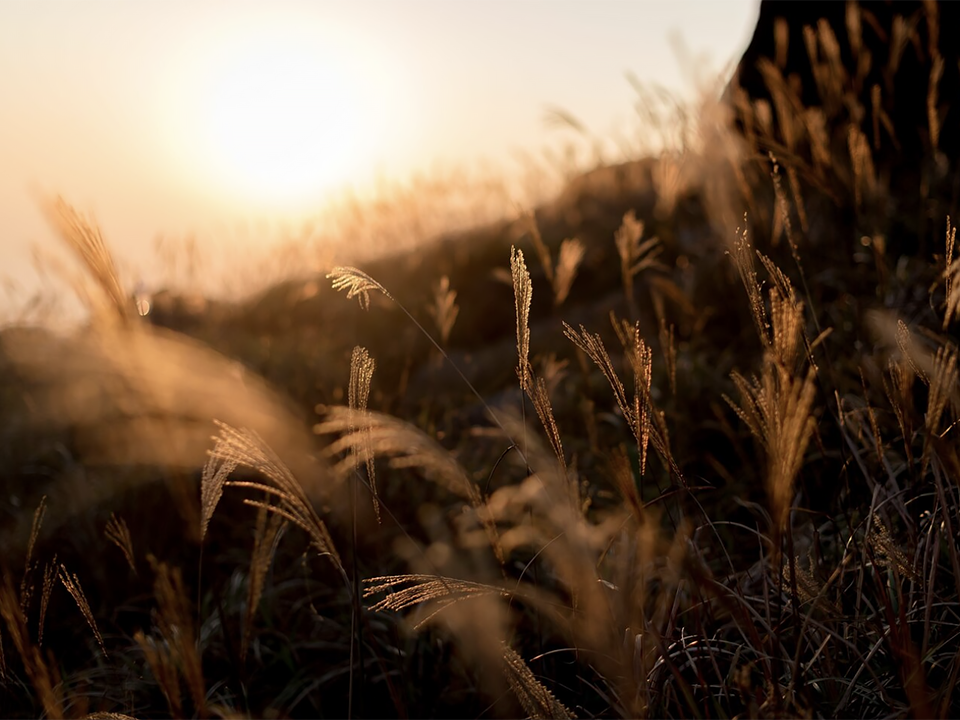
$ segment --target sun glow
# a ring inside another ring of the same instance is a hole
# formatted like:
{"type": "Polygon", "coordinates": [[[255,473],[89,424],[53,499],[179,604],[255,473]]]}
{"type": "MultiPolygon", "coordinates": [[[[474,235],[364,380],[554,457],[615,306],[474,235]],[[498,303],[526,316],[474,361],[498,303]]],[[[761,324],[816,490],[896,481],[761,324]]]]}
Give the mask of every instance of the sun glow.
{"type": "Polygon", "coordinates": [[[209,146],[228,173],[249,189],[271,198],[280,199],[315,191],[338,178],[359,150],[363,125],[358,101],[341,70],[317,55],[309,56],[297,50],[267,46],[253,51],[240,58],[217,79],[204,112],[209,146]]]}
{"type": "Polygon", "coordinates": [[[199,52],[199,62],[184,69],[188,91],[178,90],[180,111],[175,122],[175,141],[185,152],[176,153],[187,163],[195,184],[250,209],[300,209],[318,202],[326,191],[346,183],[375,162],[383,127],[383,114],[377,106],[385,99],[371,80],[373,73],[368,52],[362,57],[357,48],[303,32],[272,28],[251,29],[199,52]]]}

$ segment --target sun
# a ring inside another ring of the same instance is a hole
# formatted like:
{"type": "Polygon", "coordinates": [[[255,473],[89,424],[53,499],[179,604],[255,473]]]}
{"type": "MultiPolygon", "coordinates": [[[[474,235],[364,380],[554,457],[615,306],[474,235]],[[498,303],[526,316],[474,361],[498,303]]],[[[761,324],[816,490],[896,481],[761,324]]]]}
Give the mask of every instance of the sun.
{"type": "Polygon", "coordinates": [[[330,60],[319,53],[262,43],[237,57],[214,78],[203,114],[207,144],[215,160],[233,182],[268,200],[295,199],[318,190],[336,180],[358,148],[362,126],[357,100],[346,78],[330,60]]]}
{"type": "Polygon", "coordinates": [[[227,14],[201,3],[194,21],[157,66],[152,133],[143,137],[157,148],[156,169],[176,184],[176,190],[205,212],[214,210],[221,215],[292,220],[314,215],[340,193],[368,185],[406,145],[402,140],[418,129],[417,83],[401,53],[364,27],[354,27],[331,15],[327,4],[244,4],[239,11],[227,14]]]}
{"type": "Polygon", "coordinates": [[[234,191],[257,201],[278,204],[298,203],[315,196],[344,178],[352,163],[364,160],[365,146],[373,144],[372,129],[364,112],[358,77],[352,75],[345,59],[323,52],[322,48],[272,39],[247,43],[231,51],[209,76],[199,104],[197,121],[208,161],[224,183],[234,191]]]}

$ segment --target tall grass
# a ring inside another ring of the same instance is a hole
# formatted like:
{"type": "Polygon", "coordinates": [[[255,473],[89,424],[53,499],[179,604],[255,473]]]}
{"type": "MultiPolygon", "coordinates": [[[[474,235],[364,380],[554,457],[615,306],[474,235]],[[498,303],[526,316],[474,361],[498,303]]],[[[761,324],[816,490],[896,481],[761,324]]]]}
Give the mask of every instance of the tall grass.
{"type": "MultiPolygon", "coordinates": [[[[376,513],[397,529],[397,482],[432,481],[436,498],[419,512],[427,535],[400,533],[412,573],[367,574],[362,511],[335,522],[353,528],[348,573],[335,536],[289,467],[254,432],[222,425],[203,473],[200,536],[208,536],[227,495],[239,492],[256,513],[237,663],[246,664],[259,646],[257,616],[271,596],[269,573],[292,526],[337,569],[350,600],[358,653],[345,661],[361,686],[396,664],[376,619],[383,613],[415,612],[416,629],[452,639],[465,668],[497,712],[549,716],[604,713],[639,716],[789,712],[875,714],[883,707],[948,715],[953,704],[947,686],[958,670],[952,617],[957,607],[958,552],[952,529],[960,524],[956,486],[943,481],[958,469],[956,451],[945,440],[956,418],[956,350],[948,344],[931,353],[902,322],[889,343],[901,355],[883,380],[892,426],[868,403],[857,409],[853,396],[837,396],[841,445],[868,477],[877,462],[889,479],[872,481],[867,507],[840,507],[838,515],[803,510],[797,480],[809,460],[810,442],[823,445],[831,435],[817,411],[816,349],[830,338],[809,342],[803,306],[785,272],[759,253],[771,285],[766,294],[743,236],[733,259],[762,352],[757,376],[732,374],[740,398],[727,400],[760,446],[766,503],[754,509],[767,523],[754,526],[711,518],[710,501],[690,485],[671,445],[670,419],[656,404],[655,382],[668,379],[641,333],[642,322],[614,322],[624,355],[616,360],[598,333],[565,327],[572,348],[588,357],[609,387],[609,404],[629,429],[608,463],[617,502],[602,502],[596,483],[564,449],[564,427],[571,418],[556,415],[548,384],[533,371],[530,309],[534,288],[519,249],[512,252],[519,386],[535,409],[543,435],[525,424],[515,408],[496,411],[505,438],[525,438],[511,481],[491,492],[481,489],[452,452],[405,421],[369,411],[374,361],[364,349],[354,352],[349,408],[325,408],[316,432],[334,438],[324,453],[332,462],[326,495],[333,499],[338,483],[364,484],[376,513]],[[907,404],[905,372],[929,387],[923,419],[907,404]],[[725,525],[760,542],[756,553],[724,544],[725,525]],[[905,449],[920,446],[912,459],[896,452],[887,432],[915,434],[900,439],[905,449]],[[261,474],[262,480],[231,477],[243,466],[261,474]],[[648,444],[662,461],[658,470],[647,463],[648,444]],[[445,523],[440,508],[463,508],[445,523]],[[644,489],[644,479],[653,477],[660,490],[644,489]],[[621,379],[623,370],[632,376],[632,392],[621,379]]],[[[124,656],[137,647],[173,715],[209,712],[207,673],[184,582],[166,564],[154,562],[158,608],[154,635],[138,631],[125,649],[122,639],[102,635],[77,575],[58,571],[106,654],[124,656]]],[[[20,605],[30,599],[25,587],[3,590],[4,615],[16,655],[48,714],[60,714],[63,688],[33,644],[20,605]]],[[[137,551],[129,528],[113,517],[105,531],[134,571],[137,551]]],[[[383,286],[357,270],[333,276],[357,296],[383,286]]],[[[29,546],[28,565],[39,536],[41,508],[29,546]]],[[[45,580],[39,634],[51,597],[45,580]]],[[[400,709],[405,708],[402,684],[391,692],[400,709]]],[[[869,367],[860,380],[869,397],[869,367]]]]}
{"type": "MultiPolygon", "coordinates": [[[[32,412],[56,425],[60,468],[52,480],[27,477],[15,488],[34,508],[3,534],[0,650],[1,714],[54,717],[327,715],[603,717],[951,717],[960,713],[955,687],[960,674],[960,458],[953,438],[960,415],[956,341],[957,269],[952,222],[933,260],[888,252],[865,231],[866,213],[841,232],[870,242],[825,255],[816,229],[829,220],[818,199],[825,186],[841,180],[858,209],[885,192],[868,144],[849,132],[849,165],[837,164],[814,113],[796,118],[787,85],[770,69],[778,132],[760,104],[749,109],[751,154],[713,125],[683,140],[684,164],[658,168],[657,183],[675,182],[674,194],[644,217],[620,207],[595,235],[585,223],[573,234],[546,211],[523,219],[517,233],[490,240],[491,268],[433,264],[421,295],[355,267],[334,266],[321,301],[337,312],[323,332],[344,336],[322,359],[344,369],[339,404],[302,397],[299,409],[215,350],[149,327],[132,309],[96,225],[64,204],[56,205],[66,242],[84,261],[103,315],[81,339],[4,341],[4,358],[31,394],[32,412]],[[453,365],[460,386],[404,404],[404,377],[442,372],[436,358],[453,365]],[[470,344],[473,327],[459,325],[474,302],[504,323],[488,348],[470,344]],[[481,383],[472,355],[493,355],[503,382],[481,383]],[[510,283],[466,291],[470,273],[487,270],[510,283]],[[406,327],[422,335],[424,352],[407,352],[406,327]],[[704,239],[699,255],[684,244],[691,228],[704,239]],[[711,234],[730,217],[743,218],[741,229],[711,234]],[[715,170],[697,181],[685,174],[685,167],[715,170]],[[111,453],[92,454],[89,437],[111,453]],[[406,418],[384,408],[414,408],[406,418]],[[157,469],[174,466],[176,483],[157,469]]],[[[822,75],[826,99],[847,92],[822,75]]],[[[831,61],[829,35],[818,29],[825,61],[831,61]]]]}

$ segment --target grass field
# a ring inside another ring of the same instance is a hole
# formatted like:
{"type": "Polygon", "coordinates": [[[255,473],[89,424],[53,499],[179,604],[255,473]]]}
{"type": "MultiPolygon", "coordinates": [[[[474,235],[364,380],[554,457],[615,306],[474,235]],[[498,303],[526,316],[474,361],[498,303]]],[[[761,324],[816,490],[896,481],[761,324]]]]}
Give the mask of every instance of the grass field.
{"type": "MultiPolygon", "coordinates": [[[[68,335],[20,325],[0,334],[0,460],[5,482],[0,531],[0,715],[34,717],[609,717],[955,717],[960,715],[960,465],[956,325],[960,311],[960,267],[951,220],[944,215],[919,223],[889,214],[881,158],[863,162],[870,145],[851,142],[815,164],[783,146],[761,120],[744,134],[707,107],[662,155],[597,169],[568,183],[556,199],[527,212],[351,266],[333,266],[233,302],[163,302],[141,317],[94,222],[60,200],[47,209],[67,247],[85,267],[89,326],[68,335]]],[[[798,147],[837,148],[807,125],[798,147]]],[[[829,118],[837,137],[857,137],[855,119],[829,118]]]]}

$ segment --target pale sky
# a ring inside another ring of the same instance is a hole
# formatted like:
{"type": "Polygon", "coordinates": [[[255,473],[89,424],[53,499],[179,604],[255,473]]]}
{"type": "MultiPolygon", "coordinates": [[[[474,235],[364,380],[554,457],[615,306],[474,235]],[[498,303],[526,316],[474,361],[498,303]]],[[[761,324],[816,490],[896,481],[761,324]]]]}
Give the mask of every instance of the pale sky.
{"type": "Polygon", "coordinates": [[[320,0],[313,2],[63,2],[0,2],[0,272],[29,287],[31,246],[56,247],[36,199],[55,192],[96,217],[113,249],[149,282],[152,244],[157,234],[207,233],[225,223],[277,213],[308,214],[332,188],[369,183],[378,174],[397,179],[440,162],[448,166],[489,161],[510,170],[518,149],[533,154],[563,139],[543,120],[550,106],[568,111],[598,136],[607,137],[631,127],[636,97],[625,74],[678,91],[691,90],[669,37],[678,33],[686,47],[717,73],[743,51],[757,18],[758,0],[576,0],[389,0],[320,0]]]}

